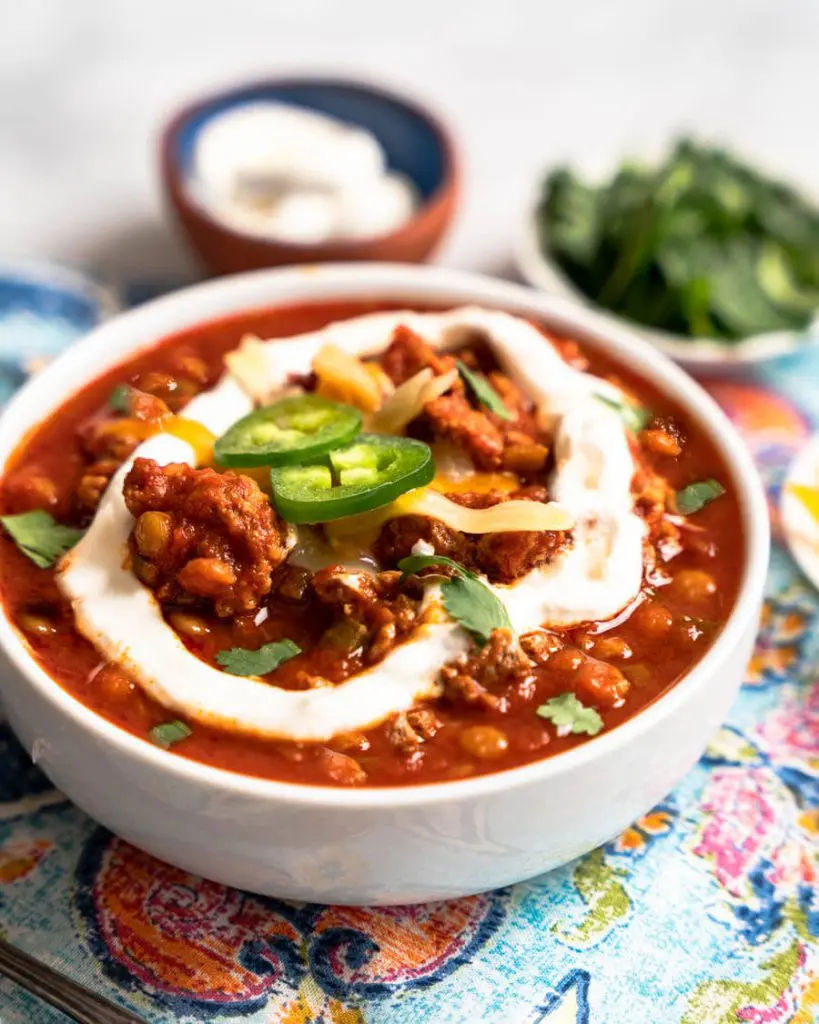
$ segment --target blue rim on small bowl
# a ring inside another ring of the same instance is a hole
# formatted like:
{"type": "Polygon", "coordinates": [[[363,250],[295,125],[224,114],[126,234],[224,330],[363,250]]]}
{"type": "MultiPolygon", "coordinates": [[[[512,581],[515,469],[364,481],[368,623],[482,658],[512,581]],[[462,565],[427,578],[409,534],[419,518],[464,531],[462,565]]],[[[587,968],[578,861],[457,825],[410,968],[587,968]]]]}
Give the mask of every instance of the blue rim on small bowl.
{"type": "Polygon", "coordinates": [[[529,210],[515,249],[515,262],[519,273],[526,282],[539,290],[575,301],[591,308],[611,322],[626,326],[646,340],[664,354],[691,372],[715,375],[740,375],[754,367],[785,357],[801,354],[819,344],[819,311],[810,325],[803,331],[770,332],[727,343],[707,338],[690,338],[646,327],[623,317],[600,306],[576,287],[555,261],[544,253],[541,243],[543,233],[537,223],[537,203],[529,210]]]}

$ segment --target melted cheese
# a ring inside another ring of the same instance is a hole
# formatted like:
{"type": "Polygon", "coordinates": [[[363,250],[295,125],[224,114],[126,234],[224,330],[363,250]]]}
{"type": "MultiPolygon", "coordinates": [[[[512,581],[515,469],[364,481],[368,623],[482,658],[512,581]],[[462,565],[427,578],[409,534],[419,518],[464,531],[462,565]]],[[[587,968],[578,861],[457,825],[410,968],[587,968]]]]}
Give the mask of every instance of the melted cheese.
{"type": "Polygon", "coordinates": [[[448,475],[439,471],[429,486],[442,493],[452,493],[456,494],[473,493],[485,494],[493,492],[510,493],[518,489],[521,485],[520,480],[516,474],[508,472],[487,473],[478,472],[466,477],[448,475]]]}
{"type": "MultiPolygon", "coordinates": [[[[287,387],[290,374],[307,372],[317,351],[329,343],[356,357],[375,355],[388,344],[394,327],[405,323],[440,349],[458,346],[477,330],[485,336],[503,367],[533,398],[555,432],[556,466],[550,486],[556,499],[576,521],[573,545],[550,563],[508,586],[493,587],[507,607],[514,627],[521,632],[543,625],[561,626],[612,618],[638,594],[642,577],[643,522],[633,511],[630,489],[634,466],[619,414],[594,396],[619,397],[617,388],[569,366],[532,325],[507,314],[470,307],[440,314],[404,312],[378,313],[330,325],[322,330],[254,347],[254,397],[271,396],[287,387]]],[[[165,621],[154,598],[122,564],[132,521],[121,492],[131,460],[116,474],[84,539],[64,557],[58,571],[59,586],[71,601],[78,628],[109,660],[121,664],[157,702],[185,717],[253,735],[301,740],[325,740],[340,732],[368,727],[436,692],[440,665],[468,648],[468,640],[457,625],[441,620],[434,588],[428,592],[429,621],[377,665],[336,686],[304,692],[284,691],[259,679],[230,677],[190,655],[165,621]]],[[[218,436],[253,407],[237,372],[189,404],[185,415],[218,436]]],[[[161,462],[198,460],[193,447],[179,437],[160,435],[145,442],[135,453],[161,462]]],[[[292,558],[315,569],[339,558],[308,530],[300,530],[292,558]]]]}

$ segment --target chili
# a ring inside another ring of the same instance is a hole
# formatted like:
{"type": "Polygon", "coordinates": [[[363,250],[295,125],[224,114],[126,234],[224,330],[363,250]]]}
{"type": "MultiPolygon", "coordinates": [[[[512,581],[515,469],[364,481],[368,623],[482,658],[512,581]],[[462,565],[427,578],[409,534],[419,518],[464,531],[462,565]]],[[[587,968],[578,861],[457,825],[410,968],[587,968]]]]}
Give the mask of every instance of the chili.
{"type": "MultiPolygon", "coordinates": [[[[679,492],[696,480],[718,479],[727,492],[696,513],[696,529],[685,532],[680,552],[652,573],[635,608],[612,623],[590,623],[561,632],[527,634],[518,640],[536,666],[515,684],[499,684],[495,694],[473,687],[475,680],[453,665],[445,686],[475,701],[445,698],[369,729],[337,736],[329,745],[262,741],[195,722],[191,734],[173,747],[174,755],[245,774],[297,783],[391,786],[454,780],[527,764],[589,742],[587,735],[561,733],[535,712],[554,698],[573,691],[584,706],[595,706],[608,732],[634,716],[674,685],[708,649],[732,609],[742,571],[743,539],[738,501],[724,462],[713,444],[673,401],[630,367],[571,340],[551,337],[567,360],[597,376],[616,382],[661,424],[673,424],[680,451],[672,456],[635,441],[645,469],[661,474],[671,489],[679,492]],[[595,705],[595,694],[604,682],[614,696],[623,678],[631,684],[626,701],[595,705]],[[499,703],[492,709],[485,698],[499,695],[499,703]]],[[[117,385],[144,383],[152,373],[173,379],[186,352],[205,367],[201,387],[212,387],[223,371],[223,353],[234,349],[246,332],[270,339],[314,331],[336,320],[399,307],[385,303],[337,302],[252,311],[192,327],[127,360],[75,394],[23,441],[9,460],[0,488],[0,513],[11,515],[46,507],[58,522],[81,530],[90,512],[77,500],[78,488],[88,472],[103,476],[108,467],[91,462],[88,444],[88,426],[113,414],[107,400],[117,385]]],[[[305,652],[276,668],[275,686],[303,689],[306,677],[323,676],[330,685],[365,668],[361,641],[385,619],[388,625],[401,622],[406,610],[398,601],[378,600],[375,620],[336,619],[316,597],[312,573],[287,565],[277,576],[263,616],[243,615],[221,619],[205,607],[183,604],[163,608],[191,653],[216,666],[217,653],[235,648],[254,650],[289,638],[305,652]]],[[[169,712],[154,702],[116,666],[101,664],[99,652],[75,630],[71,608],[56,588],[53,569],[38,568],[0,531],[0,597],[38,663],[70,695],[118,726],[148,741],[151,729],[168,723],[169,712]]],[[[438,551],[464,561],[459,538],[440,528],[430,538],[438,551]]],[[[487,647],[470,660],[477,677],[500,664],[484,657],[487,647]]],[[[487,374],[494,369],[479,349],[476,364],[487,374]]],[[[510,411],[514,407],[505,391],[498,390],[510,411]]],[[[407,361],[397,349],[392,362],[407,361]]]]}

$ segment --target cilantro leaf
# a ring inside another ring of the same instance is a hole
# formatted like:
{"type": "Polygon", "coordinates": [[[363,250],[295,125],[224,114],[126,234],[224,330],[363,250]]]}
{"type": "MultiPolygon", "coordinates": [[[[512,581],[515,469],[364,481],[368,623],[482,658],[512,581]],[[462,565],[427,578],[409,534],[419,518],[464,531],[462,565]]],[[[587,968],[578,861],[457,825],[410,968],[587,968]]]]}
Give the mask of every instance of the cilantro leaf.
{"type": "Polygon", "coordinates": [[[471,576],[457,576],[444,582],[441,587],[444,606],[449,615],[468,631],[481,646],[487,642],[494,630],[503,628],[512,630],[512,626],[505,606],[487,585],[475,577],[471,576]]]}
{"type": "Polygon", "coordinates": [[[445,565],[455,570],[456,575],[440,584],[444,607],[449,615],[481,645],[486,643],[494,630],[501,628],[512,630],[512,626],[505,605],[481,579],[448,557],[436,555],[413,555],[401,560],[397,565],[405,576],[413,574],[424,568],[440,565],[445,565]]]}
{"type": "Polygon", "coordinates": [[[266,644],[255,650],[237,648],[221,651],[216,655],[216,661],[230,674],[241,676],[265,675],[273,671],[282,664],[301,653],[301,648],[291,640],[286,639],[266,644]]]}
{"type": "Polygon", "coordinates": [[[620,401],[598,393],[593,396],[604,404],[615,410],[620,416],[627,428],[636,434],[645,429],[654,417],[649,409],[624,400],[620,401]]]}
{"type": "Polygon", "coordinates": [[[59,524],[49,513],[43,510],[36,510],[16,515],[0,516],[0,521],[12,538],[20,551],[24,554],[40,568],[49,568],[55,564],[65,552],[75,545],[83,535],[84,531],[59,524]]]}
{"type": "Polygon", "coordinates": [[[536,710],[537,715],[550,721],[555,727],[559,736],[565,736],[571,734],[585,734],[593,736],[600,732],[604,726],[602,718],[595,709],[585,707],[573,692],[565,692],[550,699],[536,710]]]}
{"type": "Polygon", "coordinates": [[[192,731],[187,724],[179,720],[175,720],[159,724],[152,728],[149,733],[149,737],[154,744],[168,750],[174,744],[192,735],[192,731]]]}
{"type": "Polygon", "coordinates": [[[486,377],[476,373],[460,360],[456,360],[457,369],[467,387],[479,403],[483,405],[490,411],[501,418],[508,421],[514,419],[498,393],[486,377]]]}
{"type": "Polygon", "coordinates": [[[125,384],[119,384],[112,392],[108,399],[108,403],[111,408],[120,413],[127,414],[130,410],[130,403],[131,389],[129,385],[125,384]]]}
{"type": "Polygon", "coordinates": [[[716,480],[710,478],[703,481],[693,483],[676,492],[673,501],[675,511],[682,515],[690,515],[699,511],[725,493],[725,488],[716,480]]]}

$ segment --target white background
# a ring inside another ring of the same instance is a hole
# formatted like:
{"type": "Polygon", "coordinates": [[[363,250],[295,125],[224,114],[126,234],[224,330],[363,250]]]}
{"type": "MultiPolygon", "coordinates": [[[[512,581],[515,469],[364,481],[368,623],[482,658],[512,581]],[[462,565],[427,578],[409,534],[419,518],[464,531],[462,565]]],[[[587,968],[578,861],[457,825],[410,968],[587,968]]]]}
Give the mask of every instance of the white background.
{"type": "Polygon", "coordinates": [[[676,132],[692,126],[706,137],[727,140],[819,192],[819,2],[815,0],[563,0],[125,0],[0,0],[0,257],[42,257],[102,267],[110,274],[165,274],[186,268],[184,251],[163,219],[156,174],[155,145],[157,129],[175,105],[224,83],[294,70],[341,71],[391,84],[435,105],[456,131],[465,156],[466,194],[459,221],[440,257],[443,262],[502,274],[539,168],[568,159],[599,169],[626,152],[655,150],[676,132]]]}

